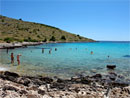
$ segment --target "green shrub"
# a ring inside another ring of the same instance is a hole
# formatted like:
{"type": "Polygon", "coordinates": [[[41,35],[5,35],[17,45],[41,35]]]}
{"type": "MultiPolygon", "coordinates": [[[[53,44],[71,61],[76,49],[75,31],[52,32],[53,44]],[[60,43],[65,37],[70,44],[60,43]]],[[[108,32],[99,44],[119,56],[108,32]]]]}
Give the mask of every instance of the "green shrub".
{"type": "Polygon", "coordinates": [[[28,28],[22,28],[18,27],[17,26],[18,30],[28,31],[30,29],[28,28]]]}
{"type": "Polygon", "coordinates": [[[63,36],[61,36],[61,40],[66,40],[66,38],[63,34],[63,36]]]}
{"type": "Polygon", "coordinates": [[[4,22],[4,19],[2,19],[1,22],[4,22]]]}
{"type": "Polygon", "coordinates": [[[50,39],[50,41],[56,41],[55,37],[53,35],[50,39]]]}
{"type": "Polygon", "coordinates": [[[56,32],[54,31],[51,33],[54,34],[56,32]]]}
{"type": "Polygon", "coordinates": [[[21,21],[22,21],[22,18],[18,19],[21,21]]]}
{"type": "Polygon", "coordinates": [[[79,35],[77,35],[79,39],[81,39],[83,38],[79,35]]]}
{"type": "Polygon", "coordinates": [[[0,32],[3,34],[5,34],[5,32],[0,32]]]}
{"type": "Polygon", "coordinates": [[[39,41],[35,39],[31,39],[31,42],[37,42],[39,41]]]}
{"type": "Polygon", "coordinates": [[[41,30],[37,29],[33,29],[32,33],[33,32],[34,33],[38,33],[36,32],[41,30]]]}
{"type": "Polygon", "coordinates": [[[43,41],[44,42],[48,41],[47,40],[46,37],[43,41]]]}
{"type": "Polygon", "coordinates": [[[18,42],[22,42],[24,41],[19,39],[18,42]]]}
{"type": "Polygon", "coordinates": [[[37,35],[38,38],[41,38],[40,35],[37,35]]]}
{"type": "Polygon", "coordinates": [[[28,39],[24,39],[24,41],[29,42],[38,42],[38,40],[34,39],[33,39],[30,37],[26,38],[28,39]]]}
{"type": "Polygon", "coordinates": [[[4,42],[5,40],[8,44],[9,43],[14,41],[14,38],[9,37],[5,37],[7,38],[4,38],[4,42]]]}

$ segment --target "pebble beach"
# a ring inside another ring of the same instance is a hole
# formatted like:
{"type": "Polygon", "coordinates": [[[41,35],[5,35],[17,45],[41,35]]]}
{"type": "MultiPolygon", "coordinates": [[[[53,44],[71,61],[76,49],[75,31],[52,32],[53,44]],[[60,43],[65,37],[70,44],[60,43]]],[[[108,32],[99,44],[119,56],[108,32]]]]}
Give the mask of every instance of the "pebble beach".
{"type": "Polygon", "coordinates": [[[93,76],[87,76],[81,77],[83,76],[77,77],[72,77],[69,79],[62,79],[57,77],[49,78],[51,77],[34,76],[36,77],[26,76],[20,76],[19,74],[7,71],[1,71],[0,74],[0,98],[130,98],[130,88],[129,83],[122,82],[116,81],[119,77],[117,74],[111,73],[107,76],[105,76],[105,77],[100,74],[97,74],[93,76]]]}

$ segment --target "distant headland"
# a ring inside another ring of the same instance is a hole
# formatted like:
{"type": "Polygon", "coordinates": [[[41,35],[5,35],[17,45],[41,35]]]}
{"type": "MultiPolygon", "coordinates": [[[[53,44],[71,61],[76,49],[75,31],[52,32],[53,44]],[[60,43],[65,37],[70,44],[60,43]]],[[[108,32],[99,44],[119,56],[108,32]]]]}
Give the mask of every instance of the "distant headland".
{"type": "Polygon", "coordinates": [[[16,19],[10,18],[0,15],[0,42],[5,42],[9,43],[16,42],[95,42],[95,40],[83,37],[79,35],[73,34],[62,30],[56,27],[51,26],[43,24],[31,22],[28,22],[24,21],[20,18],[21,19],[16,19]]]}

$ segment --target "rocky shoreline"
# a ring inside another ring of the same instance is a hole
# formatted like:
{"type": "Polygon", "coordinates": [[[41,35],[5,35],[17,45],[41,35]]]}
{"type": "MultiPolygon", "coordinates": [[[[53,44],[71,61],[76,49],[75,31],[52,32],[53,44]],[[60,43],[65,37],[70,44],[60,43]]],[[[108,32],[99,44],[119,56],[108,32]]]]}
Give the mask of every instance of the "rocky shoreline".
{"type": "Polygon", "coordinates": [[[34,76],[21,76],[18,74],[13,72],[5,71],[1,71],[0,74],[0,98],[130,98],[130,80],[125,80],[124,77],[112,72],[107,75],[103,76],[105,75],[98,74],[91,76],[80,76],[72,77],[69,79],[63,79],[56,77],[52,77],[34,76]]]}
{"type": "Polygon", "coordinates": [[[43,42],[25,42],[21,43],[0,43],[0,49],[9,49],[20,48],[24,48],[28,46],[33,46],[43,44],[43,42]]]}
{"type": "MultiPolygon", "coordinates": [[[[0,49],[8,49],[21,48],[26,48],[28,46],[34,46],[43,44],[54,43],[76,43],[74,42],[59,42],[57,41],[53,42],[49,41],[51,42],[25,42],[19,43],[21,42],[11,43],[0,43],[0,49]]],[[[97,41],[92,41],[95,42],[99,42],[97,41]]],[[[79,42],[80,44],[80,41],[79,42]]]]}

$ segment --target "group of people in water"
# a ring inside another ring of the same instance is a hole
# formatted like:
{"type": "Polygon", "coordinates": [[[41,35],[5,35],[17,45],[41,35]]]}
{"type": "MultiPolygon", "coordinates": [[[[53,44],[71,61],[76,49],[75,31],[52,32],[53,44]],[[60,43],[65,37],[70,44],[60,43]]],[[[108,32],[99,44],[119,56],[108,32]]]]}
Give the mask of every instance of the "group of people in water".
{"type": "MultiPolygon", "coordinates": [[[[49,50],[49,54],[51,54],[52,48],[49,50]]],[[[44,53],[44,48],[42,48],[42,53],[44,53]]],[[[55,48],[55,51],[57,51],[57,48],[55,48]]]]}
{"type": "MultiPolygon", "coordinates": [[[[15,54],[11,53],[11,64],[14,64],[14,55],[15,54]]],[[[17,62],[19,66],[20,64],[20,58],[21,54],[18,54],[17,57],[17,62]]]]}
{"type": "MultiPolygon", "coordinates": [[[[14,64],[14,55],[15,54],[11,53],[11,64],[14,64]]],[[[21,54],[18,54],[17,57],[17,62],[19,66],[20,64],[20,58],[21,54]]],[[[49,50],[49,54],[51,54],[52,48],[49,50]]],[[[44,53],[44,48],[42,48],[42,53],[44,53]]],[[[91,51],[90,53],[92,56],[93,52],[93,51],[91,51]]],[[[55,48],[55,51],[57,51],[57,48],[55,48]]],[[[71,47],[70,49],[72,49],[71,47]]],[[[77,51],[77,48],[76,49],[77,51]]]]}
{"type": "MultiPolygon", "coordinates": [[[[52,48],[49,50],[49,54],[51,54],[52,48]]],[[[42,48],[42,53],[44,53],[44,48],[42,48]]],[[[93,52],[93,51],[91,51],[90,53],[92,56],[93,52]]],[[[57,48],[55,48],[55,51],[57,51],[57,48]]],[[[72,50],[72,48],[68,48],[71,50],[72,50]]],[[[76,50],[78,49],[76,48],[75,48],[76,50]]]]}

